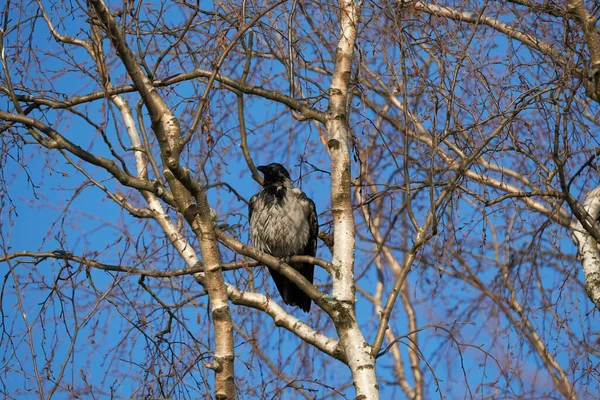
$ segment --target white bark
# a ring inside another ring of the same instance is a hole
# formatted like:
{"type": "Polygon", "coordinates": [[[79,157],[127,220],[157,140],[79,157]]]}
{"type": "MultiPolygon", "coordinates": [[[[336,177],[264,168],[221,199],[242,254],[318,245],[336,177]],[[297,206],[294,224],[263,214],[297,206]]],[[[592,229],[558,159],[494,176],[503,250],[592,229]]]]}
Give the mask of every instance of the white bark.
{"type": "MultiPolygon", "coordinates": [[[[150,210],[154,212],[154,217],[175,248],[184,260],[188,267],[193,267],[200,261],[194,249],[177,228],[158,199],[154,194],[147,191],[141,191],[141,193],[146,200],[150,210]]],[[[131,107],[119,94],[110,98],[119,110],[123,119],[129,138],[134,149],[136,164],[137,177],[148,179],[147,157],[141,149],[143,148],[143,143],[133,117],[131,107]]]]}
{"type": "MultiPolygon", "coordinates": [[[[571,225],[573,242],[578,246],[579,251],[579,255],[582,261],[585,279],[585,289],[588,296],[595,305],[596,308],[600,310],[600,255],[598,249],[598,244],[594,237],[587,231],[585,230],[580,221],[576,219],[571,225]]],[[[586,195],[584,203],[584,208],[594,221],[597,221],[600,211],[600,185],[586,195]]]]}
{"type": "MultiPolygon", "coordinates": [[[[214,219],[205,193],[197,181],[190,176],[190,171],[180,164],[180,155],[184,145],[178,120],[138,63],[113,16],[103,0],[90,0],[89,4],[93,8],[98,19],[107,33],[111,43],[133,82],[151,118],[153,131],[158,140],[162,162],[165,168],[164,174],[179,210],[184,216],[198,238],[200,250],[205,268],[204,275],[195,277],[201,278],[209,297],[214,329],[215,347],[211,368],[215,371],[214,393],[216,398],[237,399],[234,378],[234,352],[233,325],[230,314],[225,281],[222,273],[220,256],[214,230],[214,219]]],[[[180,240],[170,235],[171,240],[181,244],[180,240]]]]}
{"type": "Polygon", "coordinates": [[[248,306],[263,311],[272,318],[276,326],[281,327],[291,332],[298,337],[332,357],[339,358],[339,341],[329,337],[314,329],[304,322],[290,314],[279,305],[276,301],[272,301],[269,297],[261,293],[245,291],[227,283],[228,296],[233,303],[248,306]]]}
{"type": "Polygon", "coordinates": [[[347,364],[351,371],[357,399],[379,399],[379,392],[375,370],[375,358],[372,353],[372,348],[365,339],[359,327],[354,306],[355,299],[354,266],[355,231],[350,189],[351,177],[350,152],[348,144],[351,134],[349,127],[347,104],[353,54],[360,14],[360,4],[350,0],[339,1],[341,29],[336,55],[336,62],[332,79],[326,125],[329,136],[327,144],[331,160],[331,200],[334,225],[334,242],[332,262],[334,266],[332,295],[335,300],[335,312],[331,314],[335,324],[347,364]]]}

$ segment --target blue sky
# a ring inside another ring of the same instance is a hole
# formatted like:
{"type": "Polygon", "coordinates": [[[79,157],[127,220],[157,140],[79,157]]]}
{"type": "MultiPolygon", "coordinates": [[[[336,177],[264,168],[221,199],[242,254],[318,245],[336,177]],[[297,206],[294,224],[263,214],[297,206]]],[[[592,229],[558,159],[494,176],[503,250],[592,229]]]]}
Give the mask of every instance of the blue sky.
{"type": "MultiPolygon", "coordinates": [[[[578,379],[578,388],[588,386],[591,394],[598,388],[596,354],[573,354],[575,338],[594,344],[599,327],[590,303],[574,277],[581,279],[580,265],[572,259],[576,252],[567,231],[552,224],[544,229],[521,222],[520,229],[511,230],[509,218],[530,217],[510,201],[487,208],[484,213],[461,198],[453,198],[453,218],[440,212],[443,229],[413,266],[408,280],[419,327],[426,327],[419,336],[419,351],[433,370],[444,395],[450,398],[494,397],[495,389],[508,387],[515,398],[551,393],[553,385],[533,351],[488,298],[480,297],[481,311],[474,313],[471,304],[482,294],[462,282],[437,273],[433,264],[462,269],[460,261],[450,250],[452,240],[473,242],[467,263],[492,290],[503,290],[493,252],[491,223],[500,236],[517,236],[499,250],[505,263],[514,253],[517,261],[513,274],[522,301],[532,301],[528,313],[562,367],[578,379]],[[510,365],[511,374],[502,375],[493,357],[510,365]],[[538,313],[548,305],[539,299],[544,295],[555,313],[538,313]],[[560,266],[572,274],[570,280],[557,271],[560,266]],[[541,248],[548,252],[535,257],[527,257],[541,248]],[[591,365],[590,374],[581,371],[591,365]],[[473,389],[484,382],[478,393],[473,389]]],[[[84,398],[94,393],[98,398],[136,396],[140,382],[168,374],[169,365],[177,369],[165,387],[179,378],[183,382],[174,393],[160,393],[166,397],[195,398],[210,390],[213,373],[202,365],[210,359],[211,323],[202,289],[189,275],[167,280],[148,278],[143,282],[179,319],[162,339],[156,335],[169,326],[169,313],[139,284],[139,277],[97,270],[59,260],[47,260],[37,264],[2,264],[3,356],[5,363],[0,378],[1,392],[20,398],[34,397],[35,387],[30,346],[34,349],[41,375],[50,377],[44,387],[46,395],[65,364],[64,386],[74,382],[84,398]],[[77,337],[75,357],[66,357],[73,337],[77,337]],[[31,346],[24,318],[33,325],[31,346]],[[22,296],[23,313],[18,309],[18,296],[22,296]],[[48,359],[49,370],[40,369],[48,359]],[[83,390],[90,383],[92,392],[83,390]]],[[[86,179],[59,154],[39,150],[34,144],[10,148],[10,157],[3,158],[2,172],[11,201],[3,192],[0,213],[4,252],[64,250],[114,264],[161,270],[185,267],[153,222],[132,218],[96,187],[81,186],[86,179]]],[[[305,175],[299,184],[315,200],[324,231],[330,218],[328,158],[314,124],[294,120],[284,106],[252,97],[246,103],[249,145],[256,165],[279,161],[288,167],[294,179],[314,169],[308,164],[298,167],[301,158],[322,170],[305,175]]],[[[233,307],[234,319],[244,333],[258,333],[256,340],[284,373],[299,380],[319,397],[332,393],[330,383],[351,382],[348,370],[342,363],[326,358],[254,310],[233,307]],[[296,376],[300,363],[309,367],[296,376]]],[[[217,86],[210,97],[216,147],[209,153],[205,137],[197,134],[183,159],[202,181],[198,166],[208,156],[207,177],[230,184],[247,199],[258,190],[241,156],[236,110],[230,93],[217,86]]],[[[38,21],[32,38],[38,54],[50,54],[43,65],[55,73],[40,75],[36,68],[24,69],[25,63],[7,49],[15,77],[28,73],[26,82],[59,91],[86,93],[97,90],[93,72],[86,75],[62,62],[68,55],[79,61],[86,59],[83,52],[74,50],[65,55],[50,40],[42,20],[38,21]]],[[[281,393],[266,364],[258,361],[251,342],[236,333],[239,381],[261,383],[266,398],[296,398],[290,388],[281,393]]],[[[87,150],[109,157],[109,151],[98,131],[80,117],[47,110],[38,117],[87,150]]],[[[246,205],[225,189],[209,189],[207,196],[219,215],[246,242],[246,205]]],[[[190,82],[162,92],[184,124],[190,122],[195,96],[202,91],[202,83],[190,82]]],[[[120,134],[125,146],[129,145],[122,126],[103,99],[77,109],[104,127],[113,143],[120,134]]],[[[357,98],[353,99],[352,129],[362,150],[367,150],[371,139],[377,136],[373,113],[357,98]]],[[[377,280],[371,255],[373,243],[358,239],[356,271],[367,271],[357,284],[372,294],[377,280]]],[[[382,398],[402,398],[399,388],[383,382],[395,380],[389,353],[377,361],[378,374],[382,381],[382,398]]],[[[356,309],[368,340],[372,341],[378,319],[371,305],[359,293],[356,309]]],[[[286,91],[280,63],[264,61],[251,78],[259,82],[262,75],[278,77],[264,84],[286,91]]],[[[310,315],[289,310],[334,337],[332,325],[314,307],[310,315]]],[[[406,317],[399,301],[390,325],[397,335],[407,334],[406,317]]],[[[377,146],[387,143],[402,144],[403,136],[384,123],[377,146]]],[[[403,183],[390,161],[377,172],[382,182],[403,183]]],[[[62,19],[62,30],[81,36],[82,15],[62,19]]],[[[259,288],[278,298],[263,268],[253,272],[259,288]]],[[[487,70],[505,72],[497,79],[507,85],[516,85],[518,79],[500,64],[490,63],[487,70]]],[[[107,187],[125,191],[98,168],[88,170],[107,187]]],[[[423,366],[428,395],[438,396],[431,370],[423,366]]],[[[508,43],[501,38],[487,55],[491,59],[508,51],[508,43]]],[[[242,286],[251,284],[246,270],[227,274],[242,286]]],[[[470,79],[456,92],[467,106],[470,100],[470,79]]],[[[474,114],[482,120],[495,111],[486,101],[474,114]]],[[[399,196],[385,202],[391,217],[401,202],[399,196]]],[[[373,52],[379,48],[360,37],[362,51],[373,52]]],[[[312,96],[322,95],[317,84],[307,84],[305,90],[312,96]]],[[[393,242],[414,232],[392,229],[393,242]]],[[[320,78],[325,89],[329,81],[315,72],[305,71],[306,78],[320,78]]],[[[326,273],[317,268],[316,283],[322,285],[328,281],[326,273]]],[[[523,92],[513,90],[501,101],[504,106],[523,92]]],[[[180,72],[175,63],[160,70],[165,75],[180,72]]],[[[132,155],[115,143],[132,169],[132,155]]],[[[114,62],[116,82],[124,79],[118,62],[114,62]]],[[[241,259],[222,248],[225,262],[241,259]]],[[[354,396],[350,386],[338,388],[348,399],[354,396]]],[[[416,216],[421,219],[428,210],[425,200],[416,216]]],[[[321,244],[318,255],[329,260],[329,253],[321,244]]],[[[5,95],[1,100],[3,109],[13,110],[5,95]]],[[[527,52],[521,52],[523,65],[532,61],[527,52]]],[[[236,63],[225,71],[238,76],[236,63]]],[[[437,83],[440,76],[432,72],[426,76],[437,83]]],[[[133,107],[139,97],[126,94],[133,107]]],[[[512,167],[512,158],[496,160],[512,167]]],[[[394,59],[400,56],[398,48],[388,54],[394,59]]],[[[407,340],[398,348],[406,356],[407,340]]],[[[427,151],[421,152],[419,162],[426,162],[427,151]]],[[[358,176],[358,164],[353,162],[353,177],[358,176]]],[[[404,253],[397,248],[394,253],[400,261],[404,253]]],[[[324,111],[325,99],[314,106],[324,111]]],[[[56,397],[67,396],[63,386],[56,397]]],[[[435,121],[427,120],[426,127],[435,127],[435,121]]],[[[2,136],[6,148],[11,138],[2,136]]],[[[419,114],[426,119],[427,106],[419,114]]],[[[485,46],[485,39],[472,46],[485,46]]],[[[303,55],[317,56],[307,49],[303,55]]],[[[528,137],[537,135],[532,127],[528,137]]],[[[464,123],[471,123],[466,112],[464,123]]],[[[414,152],[423,147],[413,144],[414,152]]]]}

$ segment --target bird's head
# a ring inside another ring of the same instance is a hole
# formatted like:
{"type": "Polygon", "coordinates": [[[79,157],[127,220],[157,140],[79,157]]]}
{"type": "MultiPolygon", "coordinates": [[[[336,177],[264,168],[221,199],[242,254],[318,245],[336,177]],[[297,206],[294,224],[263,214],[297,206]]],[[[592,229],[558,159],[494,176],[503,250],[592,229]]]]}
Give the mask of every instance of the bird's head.
{"type": "Polygon", "coordinates": [[[276,163],[272,163],[265,166],[258,166],[257,169],[263,173],[264,177],[264,186],[272,184],[277,184],[285,182],[285,180],[291,180],[289,172],[280,164],[276,163]]]}

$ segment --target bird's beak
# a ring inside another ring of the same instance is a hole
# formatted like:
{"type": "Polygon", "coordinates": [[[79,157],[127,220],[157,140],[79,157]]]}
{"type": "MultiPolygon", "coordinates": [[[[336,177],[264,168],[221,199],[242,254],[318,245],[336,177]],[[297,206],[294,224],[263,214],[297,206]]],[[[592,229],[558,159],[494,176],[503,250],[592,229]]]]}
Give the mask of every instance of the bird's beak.
{"type": "Polygon", "coordinates": [[[266,166],[258,166],[257,169],[264,174],[266,174],[268,170],[268,167],[266,166]]]}

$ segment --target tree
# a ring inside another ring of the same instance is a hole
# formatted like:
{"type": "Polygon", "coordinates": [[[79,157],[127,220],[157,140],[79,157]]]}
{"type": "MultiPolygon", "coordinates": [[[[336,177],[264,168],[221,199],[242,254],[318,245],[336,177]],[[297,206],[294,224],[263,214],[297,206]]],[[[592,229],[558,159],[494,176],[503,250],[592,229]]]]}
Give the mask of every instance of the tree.
{"type": "Polygon", "coordinates": [[[193,398],[347,398],[594,397],[599,390],[598,313],[600,297],[598,138],[600,124],[600,33],[595,25],[600,6],[580,0],[560,3],[520,0],[431,3],[417,1],[381,2],[160,2],[29,2],[8,0],[2,13],[1,206],[2,288],[0,292],[2,367],[0,387],[5,397],[35,396],[193,398]],[[321,221],[318,257],[293,257],[319,265],[314,286],[282,261],[261,252],[248,243],[247,202],[262,180],[255,166],[272,162],[285,164],[304,191],[315,200],[321,221]],[[265,271],[265,265],[295,281],[315,302],[309,315],[283,305],[265,271]]]}

